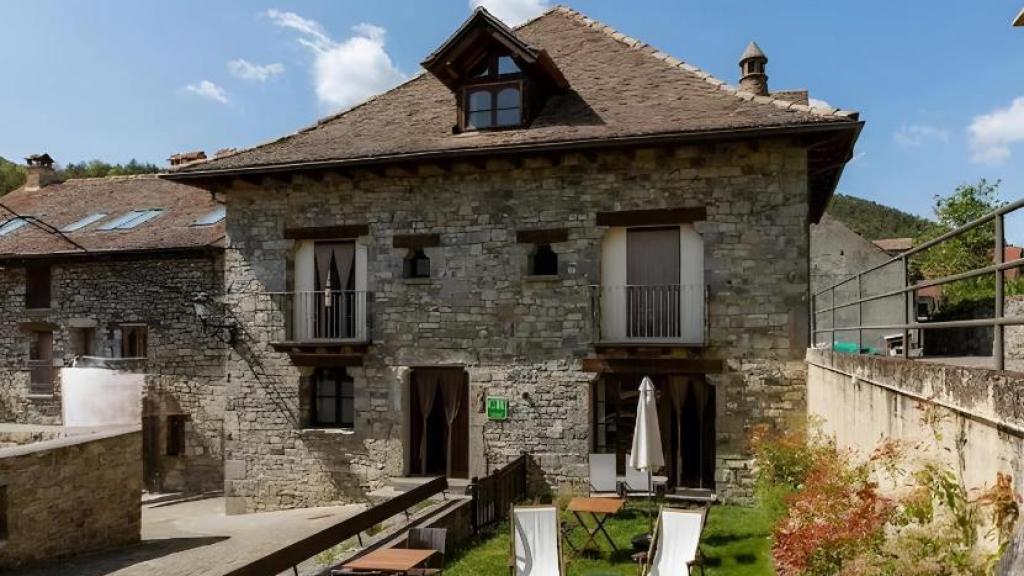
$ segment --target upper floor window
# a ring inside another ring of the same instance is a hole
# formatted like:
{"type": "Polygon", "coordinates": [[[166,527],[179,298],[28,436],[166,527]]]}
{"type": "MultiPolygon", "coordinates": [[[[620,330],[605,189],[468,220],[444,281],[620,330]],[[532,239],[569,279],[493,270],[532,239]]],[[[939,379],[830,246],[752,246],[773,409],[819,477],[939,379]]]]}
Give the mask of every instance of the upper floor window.
{"type": "Polygon", "coordinates": [[[51,307],[51,268],[47,265],[31,265],[26,267],[26,308],[33,309],[44,309],[51,307]]]}
{"type": "Polygon", "coordinates": [[[507,55],[488,54],[473,68],[469,76],[470,80],[464,88],[463,105],[465,112],[464,127],[469,130],[511,127],[520,125],[523,121],[523,82],[521,69],[512,57],[507,55]]]}
{"type": "Polygon", "coordinates": [[[430,260],[423,248],[418,248],[414,250],[411,250],[404,263],[404,276],[407,278],[430,278],[430,260]]]}
{"type": "Polygon", "coordinates": [[[147,356],[148,342],[148,333],[146,325],[125,325],[121,327],[122,340],[121,343],[121,358],[144,358],[147,356]]]}
{"type": "Polygon", "coordinates": [[[53,363],[53,332],[46,330],[33,332],[29,348],[30,387],[33,393],[46,394],[52,394],[54,374],[53,363]]]}
{"type": "Polygon", "coordinates": [[[549,244],[540,244],[535,247],[530,259],[530,274],[534,276],[558,276],[558,257],[549,244]]]}
{"type": "Polygon", "coordinates": [[[320,368],[314,372],[312,379],[313,398],[312,407],[312,424],[317,427],[333,427],[350,429],[354,427],[354,389],[352,379],[344,369],[320,368]]]}

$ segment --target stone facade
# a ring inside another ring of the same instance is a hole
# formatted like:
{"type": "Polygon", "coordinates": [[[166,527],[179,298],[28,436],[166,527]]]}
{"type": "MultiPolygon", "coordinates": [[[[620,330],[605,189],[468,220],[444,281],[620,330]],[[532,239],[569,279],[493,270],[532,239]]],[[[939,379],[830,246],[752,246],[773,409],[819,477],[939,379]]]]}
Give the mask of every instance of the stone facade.
{"type": "MultiPolygon", "coordinates": [[[[1004,328],[1004,350],[1007,360],[1024,363],[1024,326],[1008,326],[1004,328]]],[[[1024,296],[1006,297],[1004,311],[1006,316],[1013,317],[1024,317],[1024,296]]]]}
{"type": "Polygon", "coordinates": [[[147,422],[147,484],[150,489],[197,492],[221,489],[223,480],[222,429],[224,402],[223,372],[227,343],[222,330],[204,326],[195,313],[194,301],[214,301],[222,292],[222,258],[218,256],[54,261],[51,268],[51,309],[25,309],[25,268],[11,263],[0,269],[0,308],[6,312],[0,331],[0,422],[61,424],[61,386],[58,367],[72,365],[75,359],[74,343],[86,329],[93,333],[92,356],[111,357],[114,329],[126,324],[145,324],[149,346],[146,360],[114,363],[113,368],[145,372],[146,382],[143,414],[147,422]],[[32,326],[52,330],[56,376],[53,394],[31,395],[27,363],[32,326]],[[181,456],[166,455],[167,416],[185,415],[185,447],[181,456]]]}
{"type": "Polygon", "coordinates": [[[229,248],[225,257],[226,299],[239,324],[239,341],[226,368],[225,485],[229,512],[242,512],[324,504],[352,499],[409,470],[409,373],[415,367],[460,366],[469,377],[470,475],[483,475],[525,451],[531,453],[551,487],[585,485],[591,441],[591,384],[599,375],[582,369],[582,359],[594,354],[590,287],[601,283],[601,244],[607,228],[596,225],[596,212],[688,207],[706,207],[706,220],[694,224],[703,238],[708,319],[707,346],[673,350],[675,357],[724,360],[724,371],[705,376],[717,389],[717,491],[726,501],[751,495],[748,427],[761,421],[782,425],[803,415],[808,298],[808,198],[806,149],[796,142],[780,140],[643,149],[507,161],[370,172],[312,180],[298,177],[255,184],[238,182],[227,192],[229,248]],[[269,346],[281,337],[281,315],[266,293],[292,291],[297,243],[284,237],[284,228],[368,224],[370,233],[356,241],[366,249],[366,285],[373,295],[371,343],[358,366],[347,368],[354,381],[355,425],[351,432],[306,429],[300,391],[309,372],[269,346]],[[559,257],[559,277],[542,281],[527,277],[528,245],[515,243],[517,229],[568,228],[568,240],[551,245],[559,257]],[[431,279],[402,279],[404,250],[392,247],[395,234],[438,233],[441,245],[425,248],[431,262],[431,279]],[[491,394],[510,398],[509,420],[489,421],[482,400],[491,394]]]}
{"type": "Polygon", "coordinates": [[[34,564],[52,562],[75,555],[126,545],[139,541],[141,528],[142,452],[141,435],[137,427],[129,431],[121,430],[75,435],[0,450],[0,485],[5,492],[4,509],[6,532],[0,545],[0,572],[34,564]]]}

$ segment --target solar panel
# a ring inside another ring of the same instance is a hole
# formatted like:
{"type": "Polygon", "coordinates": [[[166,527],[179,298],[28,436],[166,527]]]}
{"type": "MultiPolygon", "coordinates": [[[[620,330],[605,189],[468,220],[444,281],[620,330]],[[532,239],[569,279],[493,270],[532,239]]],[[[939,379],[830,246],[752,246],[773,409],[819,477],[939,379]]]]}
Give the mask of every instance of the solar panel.
{"type": "Polygon", "coordinates": [[[98,221],[107,215],[104,213],[94,213],[80,220],[68,225],[61,229],[62,232],[73,232],[86,227],[98,221]]]}
{"type": "Polygon", "coordinates": [[[207,226],[215,224],[223,220],[226,215],[226,207],[222,205],[223,206],[219,206],[209,213],[201,218],[195,221],[193,225],[196,226],[207,226]]]}
{"type": "Polygon", "coordinates": [[[114,230],[125,230],[134,228],[141,224],[158,216],[162,213],[163,209],[148,209],[150,210],[132,211],[127,213],[101,226],[99,230],[109,231],[114,230]]]}
{"type": "Polygon", "coordinates": [[[11,233],[24,226],[27,222],[26,218],[22,217],[17,217],[6,222],[0,226],[0,236],[4,236],[11,233]]]}

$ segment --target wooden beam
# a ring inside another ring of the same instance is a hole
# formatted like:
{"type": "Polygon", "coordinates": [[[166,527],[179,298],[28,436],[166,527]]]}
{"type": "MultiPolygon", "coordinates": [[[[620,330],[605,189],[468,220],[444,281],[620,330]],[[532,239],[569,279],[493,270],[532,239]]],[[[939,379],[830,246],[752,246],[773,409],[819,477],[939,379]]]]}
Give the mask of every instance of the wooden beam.
{"type": "Polygon", "coordinates": [[[318,368],[323,367],[327,368],[334,367],[363,366],[363,354],[334,354],[302,353],[290,352],[289,355],[294,366],[314,367],[318,368]]]}
{"type": "Polygon", "coordinates": [[[284,239],[351,239],[369,235],[369,228],[367,224],[355,224],[353,225],[344,225],[320,227],[310,227],[288,228],[284,229],[284,239]]]}
{"type": "Polygon", "coordinates": [[[534,244],[550,244],[568,241],[568,231],[565,227],[556,229],[534,230],[516,230],[516,239],[517,243],[534,244]]]}
{"type": "Polygon", "coordinates": [[[591,357],[582,359],[582,368],[584,372],[627,374],[701,374],[722,373],[724,369],[724,361],[717,359],[667,358],[597,358],[591,357]]]}
{"type": "Polygon", "coordinates": [[[435,247],[440,246],[440,234],[434,233],[428,233],[424,234],[411,234],[395,235],[393,238],[393,247],[398,248],[417,249],[429,247],[435,247]]]}
{"type": "Polygon", "coordinates": [[[684,207],[682,208],[672,208],[644,210],[598,212],[596,216],[596,225],[601,226],[631,226],[684,224],[707,220],[706,207],[684,207]]]}

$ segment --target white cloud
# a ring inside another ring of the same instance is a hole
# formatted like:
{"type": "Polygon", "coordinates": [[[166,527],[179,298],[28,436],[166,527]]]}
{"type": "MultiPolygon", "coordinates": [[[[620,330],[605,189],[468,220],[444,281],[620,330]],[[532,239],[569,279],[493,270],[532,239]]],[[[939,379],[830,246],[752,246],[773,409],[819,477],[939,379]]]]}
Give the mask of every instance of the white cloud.
{"type": "Polygon", "coordinates": [[[203,80],[196,84],[190,84],[186,86],[186,90],[203,97],[211,99],[224,104],[228,104],[228,98],[226,93],[223,88],[208,80],[203,80]]]}
{"type": "Polygon", "coordinates": [[[227,67],[230,73],[235,76],[242,79],[263,82],[284,72],[284,65],[277,63],[263,65],[255,64],[243,59],[237,59],[228,62],[227,67]]]}
{"type": "Polygon", "coordinates": [[[510,26],[518,25],[544,12],[549,6],[548,0],[469,0],[469,6],[471,10],[483,6],[495,16],[510,26]]]}
{"type": "Polygon", "coordinates": [[[813,108],[836,109],[830,103],[824,100],[815,98],[809,98],[808,105],[813,108]]]}
{"type": "Polygon", "coordinates": [[[316,93],[321,103],[333,109],[350,107],[405,80],[407,76],[396,68],[385,50],[386,29],[362,22],[352,28],[354,35],[341,42],[335,41],[318,22],[304,18],[293,13],[270,10],[265,13],[276,25],[299,32],[299,42],[311,50],[315,58],[313,69],[316,93]]]}
{"type": "Polygon", "coordinates": [[[1010,145],[1024,141],[1024,97],[1019,97],[1014,99],[1009,107],[997,109],[987,114],[976,116],[973,120],[969,128],[971,135],[972,161],[977,163],[992,164],[998,164],[1006,161],[1011,155],[1010,145]]]}
{"type": "Polygon", "coordinates": [[[927,141],[938,141],[944,143],[949,142],[949,132],[942,128],[927,124],[916,123],[914,124],[904,124],[892,134],[893,139],[896,143],[908,148],[921,146],[927,141]]]}

